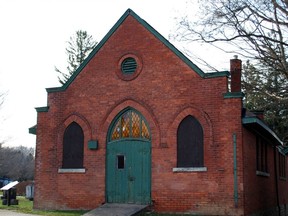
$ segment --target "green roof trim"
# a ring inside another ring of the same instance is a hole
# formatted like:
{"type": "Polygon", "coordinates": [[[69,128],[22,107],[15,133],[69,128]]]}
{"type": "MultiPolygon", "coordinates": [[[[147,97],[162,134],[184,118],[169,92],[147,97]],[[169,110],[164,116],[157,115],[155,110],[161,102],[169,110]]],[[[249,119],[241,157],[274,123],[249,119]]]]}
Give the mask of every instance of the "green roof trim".
{"type": "Polygon", "coordinates": [[[225,99],[230,98],[242,98],[246,95],[242,92],[226,92],[228,93],[224,93],[223,95],[225,99]]]}
{"type": "Polygon", "coordinates": [[[283,154],[288,155],[288,146],[284,146],[286,147],[283,147],[282,153],[285,153],[283,154]]]}
{"type": "Polygon", "coordinates": [[[264,131],[273,139],[277,142],[280,144],[278,145],[283,145],[283,143],[275,133],[275,132],[270,129],[265,123],[256,117],[246,117],[242,118],[242,124],[245,125],[249,126],[250,124],[254,130],[258,130],[256,129],[258,128],[254,127],[256,125],[264,131]]]}
{"type": "Polygon", "coordinates": [[[49,108],[48,106],[44,107],[39,107],[35,108],[38,113],[41,112],[48,112],[49,108]]]}
{"type": "Polygon", "coordinates": [[[220,72],[215,72],[205,73],[205,78],[212,78],[221,77],[225,76],[228,77],[230,76],[230,72],[226,71],[218,71],[220,72]]]}
{"type": "Polygon", "coordinates": [[[36,135],[37,129],[37,125],[35,125],[33,126],[28,129],[30,134],[32,134],[36,135]]]}
{"type": "Polygon", "coordinates": [[[129,9],[120,17],[120,18],[114,25],[110,30],[104,37],[97,45],[94,49],[84,61],[77,69],[69,79],[64,85],[60,87],[46,88],[46,91],[49,93],[63,91],[65,91],[77,76],[89,62],[98,52],[102,47],[119,27],[125,20],[130,14],[133,17],[151,33],[165,45],[171,50],[181,59],[193,70],[200,76],[203,78],[212,78],[225,76],[229,76],[229,72],[221,72],[209,73],[205,73],[189,59],[173,45],[166,39],[157,31],[144,20],[139,17],[133,10],[129,9]]]}

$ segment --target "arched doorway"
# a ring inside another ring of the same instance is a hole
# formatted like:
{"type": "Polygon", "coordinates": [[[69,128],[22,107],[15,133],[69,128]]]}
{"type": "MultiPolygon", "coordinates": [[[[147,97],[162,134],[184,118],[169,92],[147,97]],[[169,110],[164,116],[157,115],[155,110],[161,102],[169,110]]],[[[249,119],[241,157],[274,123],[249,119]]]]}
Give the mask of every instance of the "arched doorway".
{"type": "Polygon", "coordinates": [[[107,161],[106,168],[106,199],[108,203],[129,203],[146,204],[150,203],[151,197],[151,138],[149,126],[144,117],[137,111],[133,109],[126,109],[116,117],[110,126],[108,136],[106,152],[106,157],[107,161]]]}

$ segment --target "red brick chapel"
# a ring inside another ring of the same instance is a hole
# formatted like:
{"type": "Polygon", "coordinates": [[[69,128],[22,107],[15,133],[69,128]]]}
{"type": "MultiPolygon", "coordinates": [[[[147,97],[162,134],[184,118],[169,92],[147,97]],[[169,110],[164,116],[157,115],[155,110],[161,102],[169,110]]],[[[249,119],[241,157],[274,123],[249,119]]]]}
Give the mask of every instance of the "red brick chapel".
{"type": "Polygon", "coordinates": [[[244,95],[241,91],[241,60],[235,58],[230,61],[231,67],[230,72],[205,73],[132,10],[128,9],[67,82],[61,87],[47,88],[48,98],[47,106],[37,108],[37,125],[29,129],[30,133],[36,134],[36,160],[34,209],[93,209],[105,203],[129,203],[148,204],[154,212],[182,212],[201,215],[288,215],[287,150],[277,136],[265,123],[261,117],[243,108],[242,102],[244,95]],[[227,84],[231,74],[231,89],[227,84]]]}

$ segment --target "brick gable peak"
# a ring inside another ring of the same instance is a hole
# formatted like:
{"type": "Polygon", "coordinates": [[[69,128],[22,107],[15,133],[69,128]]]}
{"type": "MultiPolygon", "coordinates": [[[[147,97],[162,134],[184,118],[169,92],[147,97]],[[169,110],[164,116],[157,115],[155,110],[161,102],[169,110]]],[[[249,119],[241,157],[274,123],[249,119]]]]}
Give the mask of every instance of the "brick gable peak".
{"type": "Polygon", "coordinates": [[[201,77],[204,78],[210,78],[221,77],[226,76],[227,78],[230,74],[226,71],[220,72],[206,73],[204,72],[188,58],[172,44],[156,30],[149,24],[135,13],[132,9],[127,9],[126,11],[114,25],[110,30],[98,44],[94,49],[68,80],[63,86],[59,87],[45,88],[48,93],[56,92],[65,91],[78,75],[86,66],[90,61],[98,52],[109,39],[113,34],[125,21],[127,17],[131,16],[135,19],[159,40],[177,56],[183,61],[194,71],[201,77]]]}

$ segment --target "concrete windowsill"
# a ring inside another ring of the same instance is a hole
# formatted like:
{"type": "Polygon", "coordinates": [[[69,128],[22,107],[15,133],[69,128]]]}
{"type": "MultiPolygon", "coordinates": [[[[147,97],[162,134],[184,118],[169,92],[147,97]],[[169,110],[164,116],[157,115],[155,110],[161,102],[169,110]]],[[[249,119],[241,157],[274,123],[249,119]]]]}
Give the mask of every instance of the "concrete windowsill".
{"type": "Polygon", "coordinates": [[[58,173],[85,173],[86,172],[85,168],[79,168],[71,169],[63,168],[59,168],[58,171],[58,173]]]}
{"type": "Polygon", "coordinates": [[[179,167],[177,168],[173,168],[173,172],[205,172],[207,171],[207,167],[187,167],[187,168],[185,167],[181,168],[183,167],[179,167]]]}
{"type": "Polygon", "coordinates": [[[259,176],[270,177],[270,174],[266,172],[258,171],[256,171],[256,175],[259,176]]]}

